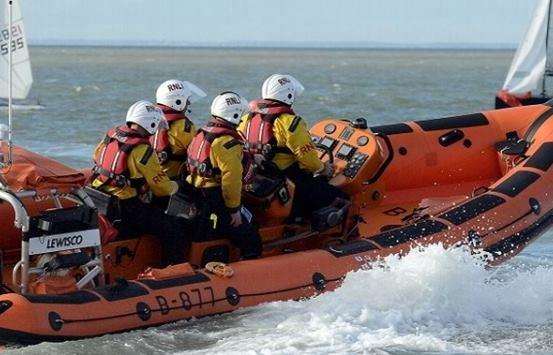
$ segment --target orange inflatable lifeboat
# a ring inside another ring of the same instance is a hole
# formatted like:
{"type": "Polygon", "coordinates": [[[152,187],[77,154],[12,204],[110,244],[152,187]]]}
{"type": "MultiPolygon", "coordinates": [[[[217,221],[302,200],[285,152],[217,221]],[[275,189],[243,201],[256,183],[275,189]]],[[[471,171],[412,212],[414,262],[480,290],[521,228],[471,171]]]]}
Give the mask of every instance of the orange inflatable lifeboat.
{"type": "Polygon", "coordinates": [[[440,242],[446,246],[467,245],[474,250],[490,253],[490,264],[498,263],[514,255],[547,229],[553,221],[553,117],[552,103],[438,119],[415,121],[367,128],[365,120],[324,119],[310,130],[323,159],[333,159],[338,170],[331,182],[351,195],[351,203],[342,202],[315,212],[310,220],[291,225],[285,222],[293,197],[293,184],[270,177],[260,177],[244,191],[245,201],[260,221],[264,248],[263,258],[241,262],[239,253],[221,236],[190,244],[188,263],[157,270],[161,252],[155,240],[147,236],[125,235],[102,245],[97,226],[96,207],[84,196],[81,205],[44,211],[30,218],[20,204],[5,191],[0,197],[16,210],[16,224],[22,231],[21,258],[15,265],[4,264],[4,293],[0,295],[0,340],[25,343],[74,339],[147,327],[189,318],[217,314],[276,300],[300,299],[335,289],[349,271],[371,267],[372,262],[388,255],[406,253],[414,246],[440,242]]]}

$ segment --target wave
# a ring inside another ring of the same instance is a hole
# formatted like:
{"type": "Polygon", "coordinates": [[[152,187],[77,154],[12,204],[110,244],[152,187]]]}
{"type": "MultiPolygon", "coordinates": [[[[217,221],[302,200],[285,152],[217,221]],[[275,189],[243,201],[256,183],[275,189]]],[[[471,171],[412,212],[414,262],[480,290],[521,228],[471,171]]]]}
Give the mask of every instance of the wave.
{"type": "Polygon", "coordinates": [[[302,302],[283,302],[268,304],[241,315],[239,326],[210,334],[221,340],[216,345],[200,352],[219,353],[253,351],[283,353],[306,352],[310,353],[333,352],[413,352],[488,352],[547,351],[553,348],[542,348],[551,342],[540,342],[541,337],[547,338],[552,334],[553,318],[553,274],[549,265],[527,270],[519,266],[509,265],[497,268],[488,268],[482,258],[471,255],[467,250],[459,249],[446,250],[439,244],[422,249],[417,249],[402,258],[393,255],[372,270],[349,273],[340,289],[302,302]],[[534,334],[540,327],[542,334],[534,334]]]}
{"type": "MultiPolygon", "coordinates": [[[[31,111],[42,110],[46,107],[45,106],[38,104],[13,104],[12,107],[14,111],[31,111]]],[[[0,104],[0,109],[1,111],[5,111],[9,110],[7,105],[2,105],[1,101],[0,104]]]]}

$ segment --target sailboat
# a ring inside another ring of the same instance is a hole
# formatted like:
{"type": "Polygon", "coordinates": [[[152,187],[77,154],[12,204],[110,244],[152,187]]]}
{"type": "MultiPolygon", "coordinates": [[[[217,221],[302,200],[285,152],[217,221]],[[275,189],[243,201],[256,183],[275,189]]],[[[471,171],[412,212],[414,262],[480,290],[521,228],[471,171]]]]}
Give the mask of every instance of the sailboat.
{"type": "MultiPolygon", "coordinates": [[[[58,162],[15,145],[12,138],[13,134],[13,111],[15,99],[23,100],[27,97],[32,83],[32,77],[26,38],[25,39],[20,6],[18,0],[0,0],[0,99],[5,98],[7,110],[7,125],[0,123],[0,194],[6,193],[20,201],[20,203],[35,212],[60,205],[59,198],[60,194],[69,193],[81,187],[85,181],[85,174],[58,162]]],[[[0,204],[0,234],[3,238],[13,234],[13,227],[8,221],[13,218],[15,222],[19,217],[13,215],[10,207],[0,204]]]]}
{"type": "Polygon", "coordinates": [[[519,46],[513,60],[502,89],[496,94],[495,108],[502,108],[538,104],[548,101],[553,95],[553,61],[553,35],[551,18],[552,12],[551,0],[539,0],[534,10],[531,22],[522,41],[519,46]]]}
{"type": "MultiPolygon", "coordinates": [[[[33,82],[33,78],[32,73],[27,39],[25,35],[22,13],[19,0],[12,0],[12,22],[11,29],[12,37],[11,41],[12,59],[12,98],[17,103],[26,103],[23,101],[27,98],[33,82]]],[[[2,59],[0,61],[0,106],[7,106],[7,99],[9,95],[9,80],[8,76],[9,70],[9,50],[8,35],[10,30],[8,14],[8,1],[0,1],[0,55],[2,59]]]]}

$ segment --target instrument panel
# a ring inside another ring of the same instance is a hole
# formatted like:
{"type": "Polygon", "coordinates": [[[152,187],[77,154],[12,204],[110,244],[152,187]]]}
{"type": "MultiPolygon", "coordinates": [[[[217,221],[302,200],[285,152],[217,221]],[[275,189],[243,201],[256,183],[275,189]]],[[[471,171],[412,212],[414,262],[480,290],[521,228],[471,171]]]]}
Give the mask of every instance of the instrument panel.
{"type": "Polygon", "coordinates": [[[366,181],[371,178],[378,169],[384,163],[386,152],[383,148],[384,144],[380,142],[380,138],[375,135],[366,128],[359,128],[353,123],[348,121],[333,119],[328,119],[317,123],[311,129],[311,133],[314,143],[321,145],[327,149],[318,148],[322,160],[329,160],[328,154],[325,150],[331,151],[333,155],[337,173],[336,179],[341,175],[346,178],[340,185],[357,184],[361,185],[366,181]]]}

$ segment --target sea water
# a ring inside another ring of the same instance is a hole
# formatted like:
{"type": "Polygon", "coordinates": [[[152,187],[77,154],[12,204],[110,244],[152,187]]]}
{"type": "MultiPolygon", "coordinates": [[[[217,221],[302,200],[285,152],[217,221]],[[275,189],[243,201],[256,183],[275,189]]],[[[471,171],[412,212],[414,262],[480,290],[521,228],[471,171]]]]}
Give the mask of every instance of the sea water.
{"type": "MultiPolygon", "coordinates": [[[[108,128],[123,121],[127,107],[138,99],[154,100],[156,86],[168,78],[179,78],[193,82],[208,92],[208,97],[192,106],[191,118],[200,124],[207,118],[210,98],[223,90],[234,90],[251,99],[258,97],[263,79],[274,72],[294,74],[307,89],[296,105],[296,111],[311,123],[324,117],[365,118],[373,125],[475,112],[493,107],[493,94],[502,85],[513,51],[401,50],[204,49],[69,47],[32,47],[31,52],[35,82],[31,95],[42,107],[19,108],[15,113],[15,143],[80,168],[90,166],[91,151],[108,128]]],[[[8,351],[15,353],[42,354],[233,353],[395,353],[553,353],[553,233],[548,233],[515,258],[496,268],[487,268],[482,260],[461,249],[445,250],[439,245],[415,250],[403,259],[391,257],[373,270],[350,273],[340,289],[308,300],[272,303],[223,315],[176,323],[149,329],[60,344],[46,343],[8,351]]]]}

